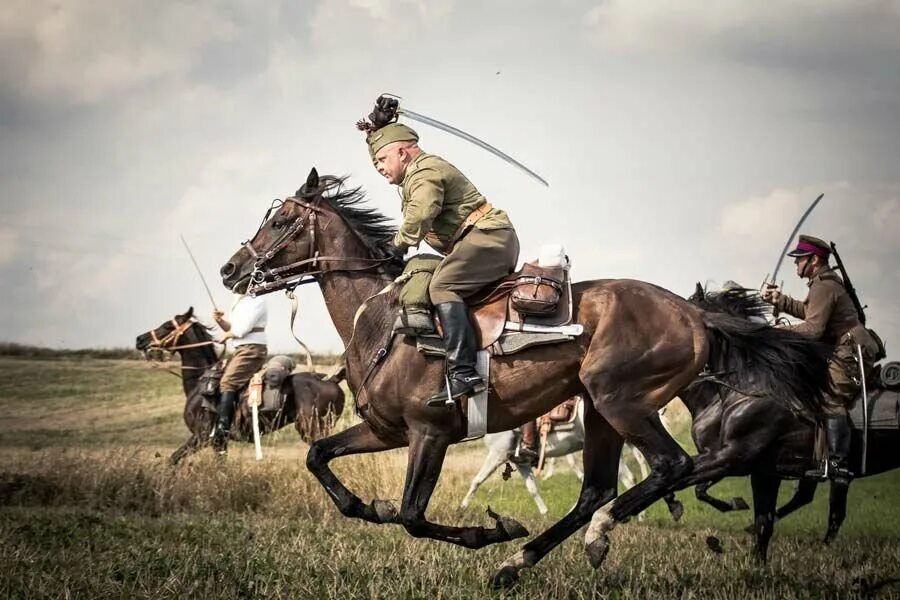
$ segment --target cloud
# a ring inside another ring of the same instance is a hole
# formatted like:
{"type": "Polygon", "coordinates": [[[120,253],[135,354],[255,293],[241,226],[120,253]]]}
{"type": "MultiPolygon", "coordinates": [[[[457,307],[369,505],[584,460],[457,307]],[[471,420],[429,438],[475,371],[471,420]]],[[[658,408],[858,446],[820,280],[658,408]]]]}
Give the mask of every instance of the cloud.
{"type": "Polygon", "coordinates": [[[0,265],[3,265],[12,261],[17,251],[18,236],[11,228],[5,227],[0,227],[0,265]]]}
{"type": "MultiPolygon", "coordinates": [[[[108,101],[121,95],[161,83],[170,85],[189,80],[193,70],[202,65],[204,54],[209,48],[235,41],[239,35],[242,20],[247,13],[239,4],[228,11],[218,10],[211,4],[175,2],[147,3],[134,0],[107,0],[61,3],[50,0],[13,0],[0,9],[0,85],[15,89],[26,97],[52,103],[90,105],[108,101]]],[[[267,8],[254,9],[255,14],[267,14],[267,8]]]]}
{"type": "Polygon", "coordinates": [[[734,0],[711,2],[692,0],[674,3],[657,0],[630,2],[626,0],[607,0],[587,11],[583,19],[591,40],[600,45],[640,52],[704,52],[717,51],[747,60],[766,61],[773,59],[783,64],[798,60],[809,62],[866,55],[871,57],[871,51],[900,51],[900,37],[896,34],[900,19],[900,2],[841,0],[826,2],[811,0],[793,0],[775,3],[751,3],[734,0]]]}

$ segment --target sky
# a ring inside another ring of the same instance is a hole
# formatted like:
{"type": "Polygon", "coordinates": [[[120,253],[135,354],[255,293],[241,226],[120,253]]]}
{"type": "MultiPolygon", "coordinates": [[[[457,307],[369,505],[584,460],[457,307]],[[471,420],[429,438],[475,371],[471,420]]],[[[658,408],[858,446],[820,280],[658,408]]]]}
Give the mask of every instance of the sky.
{"type": "MultiPolygon", "coordinates": [[[[398,193],[371,168],[363,136],[353,127],[383,91],[402,96],[404,106],[469,131],[514,156],[551,182],[546,189],[491,155],[445,133],[417,124],[424,150],[442,155],[461,169],[493,204],[508,211],[522,240],[522,260],[536,257],[543,242],[563,242],[571,256],[575,279],[622,277],[646,280],[687,296],[697,280],[715,287],[728,279],[756,288],[773,269],[780,250],[801,213],[820,192],[826,195],[802,231],[836,242],[875,329],[887,340],[889,358],[900,355],[900,1],[806,0],[774,2],[618,0],[574,1],[349,0],[180,2],[7,0],[0,5],[0,278],[6,291],[0,310],[0,340],[67,348],[132,346],[136,335],[191,307],[208,322],[211,305],[178,236],[188,240],[220,305],[228,306],[231,294],[221,286],[217,270],[254,231],[271,200],[293,194],[314,165],[321,174],[349,175],[349,182],[365,189],[370,203],[395,219],[401,215],[398,193]]],[[[338,352],[342,348],[316,286],[304,286],[296,332],[316,352],[338,352]]],[[[268,298],[270,350],[297,351],[288,328],[289,303],[280,293],[268,298]]],[[[787,293],[803,298],[806,288],[787,262],[780,273],[787,293]]]]}

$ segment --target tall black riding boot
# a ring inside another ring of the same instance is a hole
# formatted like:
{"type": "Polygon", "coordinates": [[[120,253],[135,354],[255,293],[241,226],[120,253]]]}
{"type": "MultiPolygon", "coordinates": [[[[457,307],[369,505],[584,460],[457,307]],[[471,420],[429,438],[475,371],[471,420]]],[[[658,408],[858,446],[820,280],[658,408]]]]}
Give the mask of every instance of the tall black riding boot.
{"type": "Polygon", "coordinates": [[[823,479],[827,478],[848,484],[853,475],[849,468],[849,458],[852,436],[850,424],[846,414],[837,416],[828,416],[825,421],[825,430],[828,456],[826,464],[822,464],[821,468],[807,472],[805,476],[809,477],[823,479]]]}
{"type": "Polygon", "coordinates": [[[212,444],[215,451],[219,453],[225,453],[227,449],[227,443],[234,416],[235,408],[238,396],[238,392],[234,391],[226,391],[221,394],[220,402],[217,407],[217,421],[212,436],[212,444]]]}
{"type": "Polygon", "coordinates": [[[849,483],[853,476],[849,468],[849,463],[852,435],[851,428],[847,414],[828,417],[826,423],[826,433],[829,458],[828,473],[829,478],[836,481],[849,483]]]}
{"type": "Polygon", "coordinates": [[[484,390],[484,382],[476,370],[477,343],[475,330],[471,323],[466,305],[461,302],[446,302],[435,306],[442,327],[447,354],[447,370],[449,389],[444,385],[442,390],[428,399],[426,403],[431,407],[454,406],[453,400],[465,395],[472,395],[484,390]]]}

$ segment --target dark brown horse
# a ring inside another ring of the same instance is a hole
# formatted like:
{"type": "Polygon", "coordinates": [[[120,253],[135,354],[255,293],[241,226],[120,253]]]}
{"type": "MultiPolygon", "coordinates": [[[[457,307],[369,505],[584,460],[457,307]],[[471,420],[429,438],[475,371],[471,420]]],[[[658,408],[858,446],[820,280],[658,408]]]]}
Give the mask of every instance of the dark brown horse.
{"type": "MultiPolygon", "coordinates": [[[[574,319],[584,327],[584,333],[573,342],[529,349],[517,354],[493,358],[489,387],[488,432],[509,430],[544,413],[575,394],[585,395],[584,483],[578,500],[571,512],[502,565],[493,578],[494,585],[510,585],[518,575],[602,511],[603,532],[591,526],[586,543],[592,562],[598,566],[606,550],[605,529],[643,510],[692,473],[696,465],[661,425],[657,411],[689,385],[721,347],[742,357],[750,374],[781,389],[779,398],[812,411],[819,410],[821,398],[816,386],[803,386],[797,380],[825,381],[825,361],[808,342],[787,332],[747,324],[744,319],[704,311],[659,286],[632,280],[602,280],[577,283],[573,289],[574,319]],[[623,438],[639,448],[652,466],[651,476],[616,499],[617,469],[623,438]]],[[[344,515],[375,523],[399,523],[411,534],[476,548],[528,535],[516,521],[496,516],[495,528],[449,526],[428,521],[425,513],[449,446],[466,436],[466,419],[462,411],[427,407],[423,401],[443,382],[443,361],[419,353],[407,338],[392,339],[390,331],[398,306],[396,292],[379,293],[399,272],[401,266],[391,261],[387,246],[395,231],[384,216],[362,205],[361,191],[343,188],[343,179],[318,176],[314,168],[298,194],[271,208],[259,230],[220,269],[227,288],[251,279],[252,290],[262,293],[311,279],[318,283],[335,326],[346,347],[347,379],[365,422],[312,444],[306,463],[344,515]],[[328,466],[332,458],[381,450],[409,446],[406,484],[399,511],[383,499],[365,503],[340,482],[328,466]]]]}
{"type": "MultiPolygon", "coordinates": [[[[765,394],[751,400],[743,391],[714,382],[701,380],[680,395],[693,417],[692,435],[698,449],[714,466],[718,478],[697,486],[697,497],[724,512],[735,510],[738,499],[723,501],[708,495],[708,488],[723,477],[750,475],[755,516],[752,530],[756,539],[754,553],[758,559],[765,560],[775,521],[812,501],[818,480],[802,479],[805,473],[813,468],[815,423],[806,419],[799,419],[775,397],[765,394]],[[776,510],[777,492],[783,478],[801,479],[794,497],[781,509],[776,510]]],[[[727,313],[749,319],[765,318],[771,309],[754,291],[734,288],[723,292],[707,292],[699,285],[689,300],[707,310],[727,313]]],[[[900,467],[900,430],[878,429],[869,432],[866,477],[900,467]]],[[[828,525],[824,540],[827,544],[835,537],[846,515],[849,483],[831,482],[828,525]]],[[[862,436],[860,430],[853,430],[850,461],[856,474],[862,472],[862,436]]],[[[729,367],[725,359],[719,367],[726,372],[729,367]]]]}
{"type": "MultiPolygon", "coordinates": [[[[216,414],[205,402],[198,385],[201,375],[218,361],[211,337],[206,327],[193,319],[193,307],[185,313],[174,317],[155,329],[139,335],[136,340],[136,348],[143,353],[156,348],[179,353],[181,357],[183,386],[185,396],[184,421],[192,434],[170,457],[170,464],[176,464],[182,459],[208,445],[216,414]]],[[[345,398],[344,393],[334,378],[324,379],[321,375],[312,373],[297,373],[287,376],[281,388],[285,395],[284,408],[272,417],[261,417],[260,422],[261,435],[267,434],[293,422],[303,441],[310,443],[330,433],[335,420],[342,414],[345,398]]],[[[240,441],[253,441],[252,431],[245,391],[231,435],[232,439],[240,441]]]]}

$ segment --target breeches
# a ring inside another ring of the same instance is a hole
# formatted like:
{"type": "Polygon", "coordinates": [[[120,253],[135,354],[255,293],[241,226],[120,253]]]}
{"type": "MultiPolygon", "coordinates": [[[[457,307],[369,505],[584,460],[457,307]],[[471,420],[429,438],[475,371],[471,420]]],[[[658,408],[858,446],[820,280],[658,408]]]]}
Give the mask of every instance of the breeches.
{"type": "MultiPolygon", "coordinates": [[[[825,408],[828,415],[837,416],[844,414],[852,408],[861,390],[861,376],[859,363],[855,351],[855,347],[850,345],[838,345],[829,361],[828,389],[825,399],[825,408]]],[[[874,366],[864,357],[864,365],[867,372],[874,366]]]]}
{"type": "Polygon", "coordinates": [[[519,245],[517,235],[513,229],[481,230],[474,226],[465,236],[456,243],[452,250],[441,262],[435,270],[429,288],[429,294],[434,305],[448,302],[461,302],[490,284],[513,272],[518,261],[519,245]]]}
{"type": "Polygon", "coordinates": [[[227,362],[220,384],[220,392],[238,391],[247,384],[253,375],[263,367],[267,357],[267,346],[260,344],[244,344],[236,347],[234,354],[227,362]]]}

